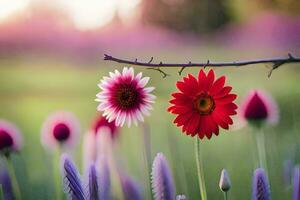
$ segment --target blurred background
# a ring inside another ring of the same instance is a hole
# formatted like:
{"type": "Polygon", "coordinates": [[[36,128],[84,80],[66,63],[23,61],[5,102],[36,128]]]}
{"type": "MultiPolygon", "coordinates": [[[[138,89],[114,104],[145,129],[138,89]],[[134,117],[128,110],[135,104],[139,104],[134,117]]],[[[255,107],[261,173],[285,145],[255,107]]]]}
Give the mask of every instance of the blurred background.
{"type": "MultiPolygon", "coordinates": [[[[95,96],[98,91],[97,84],[104,75],[115,69],[121,69],[123,65],[103,61],[103,53],[132,60],[148,61],[153,55],[153,62],[206,62],[231,61],[277,57],[285,57],[289,53],[300,57],[300,1],[294,0],[103,0],[0,0],[0,117],[15,122],[23,132],[25,143],[24,150],[14,160],[24,199],[53,199],[54,189],[49,169],[51,157],[42,147],[40,141],[40,132],[42,124],[48,114],[56,110],[66,110],[74,112],[80,118],[83,135],[97,114],[95,96]]],[[[266,128],[267,150],[270,180],[273,199],[290,199],[292,188],[284,186],[282,174],[284,161],[289,159],[297,163],[298,159],[300,107],[299,72],[299,64],[283,66],[273,72],[271,78],[266,77],[271,66],[263,65],[235,68],[224,68],[215,70],[218,75],[227,75],[228,84],[233,85],[235,91],[239,96],[237,104],[250,89],[262,88],[272,94],[277,101],[281,112],[279,126],[266,128]]],[[[170,95],[175,89],[175,82],[180,79],[177,69],[165,69],[171,76],[163,79],[158,72],[145,69],[135,68],[151,78],[150,84],[156,87],[155,94],[158,98],[151,116],[147,118],[146,123],[150,130],[151,159],[159,152],[163,152],[171,164],[178,194],[185,194],[190,200],[199,199],[194,150],[194,139],[183,135],[172,123],[173,117],[166,112],[170,95]]],[[[204,141],[204,167],[209,199],[221,199],[222,195],[218,187],[219,176],[222,168],[227,168],[232,180],[233,187],[229,194],[230,199],[244,199],[251,194],[251,180],[254,167],[252,153],[254,148],[250,128],[221,132],[220,136],[204,141]]],[[[119,167],[127,171],[139,181],[143,187],[145,199],[150,199],[147,166],[144,159],[142,136],[143,126],[123,129],[115,147],[119,167]]],[[[82,153],[81,146],[77,147],[75,155],[77,165],[82,167],[82,153]]],[[[185,69],[183,74],[199,72],[194,69],[185,69]]]]}

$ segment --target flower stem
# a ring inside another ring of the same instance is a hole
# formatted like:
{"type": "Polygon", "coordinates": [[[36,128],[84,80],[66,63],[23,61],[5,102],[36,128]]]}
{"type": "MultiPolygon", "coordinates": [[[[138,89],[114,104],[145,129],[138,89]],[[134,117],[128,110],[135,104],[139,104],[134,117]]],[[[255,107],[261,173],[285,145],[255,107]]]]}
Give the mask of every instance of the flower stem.
{"type": "Polygon", "coordinates": [[[21,199],[21,194],[19,186],[16,175],[14,169],[12,161],[10,158],[11,157],[6,157],[7,168],[9,172],[9,173],[12,183],[13,190],[14,194],[16,200],[21,200],[22,198],[21,199]]]}
{"type": "Polygon", "coordinates": [[[53,176],[54,180],[55,190],[56,199],[58,200],[62,200],[62,193],[61,178],[59,169],[60,155],[60,148],[56,148],[58,149],[54,152],[54,155],[52,161],[53,167],[52,165],[53,171],[53,176]]]}
{"type": "Polygon", "coordinates": [[[223,192],[224,194],[224,200],[228,200],[228,192],[223,192]]]}
{"type": "Polygon", "coordinates": [[[150,133],[150,129],[149,125],[145,123],[142,128],[142,137],[141,139],[143,140],[141,144],[142,144],[142,147],[141,147],[143,151],[145,166],[147,172],[146,175],[148,177],[144,178],[147,179],[146,184],[149,189],[148,191],[147,189],[148,197],[149,195],[151,200],[153,199],[153,196],[151,188],[151,151],[151,142],[150,133]]]}
{"type": "Polygon", "coordinates": [[[200,148],[200,139],[197,137],[195,141],[195,149],[196,157],[197,169],[199,185],[200,192],[201,196],[201,200],[207,200],[206,188],[205,183],[203,167],[202,154],[202,152],[200,148]]]}
{"type": "Polygon", "coordinates": [[[3,192],[3,188],[1,183],[0,185],[0,200],[4,200],[3,192]]]}
{"type": "Polygon", "coordinates": [[[259,166],[265,169],[265,170],[268,175],[267,171],[268,172],[266,156],[265,139],[264,130],[263,132],[261,128],[259,129],[258,130],[255,135],[256,135],[256,141],[258,152],[259,166]]]}

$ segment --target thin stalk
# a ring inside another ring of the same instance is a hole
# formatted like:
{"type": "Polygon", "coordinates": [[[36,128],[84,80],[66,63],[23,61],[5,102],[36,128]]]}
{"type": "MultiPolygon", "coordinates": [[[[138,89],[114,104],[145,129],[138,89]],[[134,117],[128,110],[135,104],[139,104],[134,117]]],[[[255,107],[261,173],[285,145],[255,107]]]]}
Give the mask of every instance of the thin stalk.
{"type": "Polygon", "coordinates": [[[260,167],[264,168],[267,174],[268,170],[267,163],[266,154],[265,139],[264,130],[263,132],[261,128],[255,133],[256,137],[256,141],[258,153],[259,165],[260,167]]]}
{"type": "Polygon", "coordinates": [[[0,200],[4,200],[3,189],[2,184],[0,184],[0,200]]]}
{"type": "Polygon", "coordinates": [[[14,195],[16,200],[21,200],[22,198],[21,199],[21,194],[19,186],[15,172],[13,164],[11,159],[9,158],[11,157],[6,157],[6,159],[7,169],[8,169],[12,184],[14,195]]]}
{"type": "Polygon", "coordinates": [[[153,199],[153,196],[151,186],[151,142],[150,133],[150,129],[149,125],[145,123],[142,128],[143,129],[142,132],[143,133],[141,139],[143,140],[141,144],[142,144],[142,146],[144,157],[145,167],[147,172],[146,175],[147,183],[147,188],[149,188],[149,190],[147,191],[150,197],[150,199],[153,199]]]}
{"type": "Polygon", "coordinates": [[[200,192],[201,196],[201,200],[207,200],[206,188],[205,183],[204,174],[203,165],[202,152],[200,146],[200,139],[197,137],[195,141],[195,152],[196,156],[197,170],[199,185],[200,192]]]}
{"type": "Polygon", "coordinates": [[[62,200],[63,199],[62,184],[60,173],[60,153],[61,155],[59,146],[54,153],[54,155],[52,161],[53,166],[52,167],[55,190],[56,199],[58,200],[62,200]]]}
{"type": "Polygon", "coordinates": [[[223,192],[224,194],[224,200],[228,200],[228,192],[223,192]]]}

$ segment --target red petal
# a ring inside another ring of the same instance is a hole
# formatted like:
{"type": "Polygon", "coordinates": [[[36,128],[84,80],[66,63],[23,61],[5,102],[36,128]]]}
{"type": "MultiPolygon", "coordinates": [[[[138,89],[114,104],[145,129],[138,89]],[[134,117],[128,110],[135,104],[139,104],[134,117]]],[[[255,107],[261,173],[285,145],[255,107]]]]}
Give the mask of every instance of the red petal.
{"type": "Polygon", "coordinates": [[[218,112],[213,112],[213,114],[212,115],[216,123],[224,129],[228,129],[229,128],[228,123],[227,123],[224,121],[222,119],[217,113],[218,112]]]}
{"type": "Polygon", "coordinates": [[[224,112],[229,115],[234,115],[238,113],[235,111],[237,108],[236,104],[232,103],[224,105],[218,107],[218,109],[222,110],[224,112]]]}
{"type": "Polygon", "coordinates": [[[174,123],[178,125],[176,126],[181,126],[185,124],[186,122],[187,124],[187,122],[193,114],[194,113],[187,113],[185,114],[179,115],[175,118],[174,123]]]}
{"type": "Polygon", "coordinates": [[[238,96],[234,94],[230,94],[228,95],[227,95],[223,97],[218,99],[214,99],[216,104],[218,105],[218,104],[222,105],[232,103],[237,97],[238,96]]]}
{"type": "Polygon", "coordinates": [[[207,81],[205,90],[208,91],[211,87],[214,81],[214,79],[215,75],[213,70],[210,70],[207,76],[207,81]]]}
{"type": "Polygon", "coordinates": [[[223,76],[221,77],[215,81],[210,89],[210,93],[211,95],[215,95],[223,88],[225,83],[225,78],[226,80],[225,76],[223,76]]]}
{"type": "Polygon", "coordinates": [[[188,96],[190,96],[194,94],[198,91],[198,84],[188,78],[185,77],[183,80],[184,80],[184,82],[180,81],[177,82],[176,85],[179,90],[183,93],[188,96]]]}
{"type": "Polygon", "coordinates": [[[206,76],[203,70],[201,69],[198,75],[198,83],[200,92],[202,90],[204,90],[206,81],[206,76]]]}
{"type": "Polygon", "coordinates": [[[194,114],[190,119],[188,122],[187,129],[186,128],[187,133],[194,135],[196,134],[196,131],[198,127],[199,121],[199,116],[198,114],[194,114]]]}
{"type": "Polygon", "coordinates": [[[192,107],[184,106],[171,106],[169,112],[170,112],[174,114],[184,114],[188,112],[192,112],[192,107]]]}
{"type": "Polygon", "coordinates": [[[232,87],[228,86],[227,86],[223,88],[215,95],[214,94],[214,99],[222,98],[223,97],[229,94],[232,89],[232,87]]]}
{"type": "Polygon", "coordinates": [[[216,113],[222,120],[222,121],[226,122],[226,123],[231,125],[232,123],[233,125],[233,122],[229,115],[226,113],[222,111],[224,110],[220,109],[215,109],[214,113],[216,113]]]}

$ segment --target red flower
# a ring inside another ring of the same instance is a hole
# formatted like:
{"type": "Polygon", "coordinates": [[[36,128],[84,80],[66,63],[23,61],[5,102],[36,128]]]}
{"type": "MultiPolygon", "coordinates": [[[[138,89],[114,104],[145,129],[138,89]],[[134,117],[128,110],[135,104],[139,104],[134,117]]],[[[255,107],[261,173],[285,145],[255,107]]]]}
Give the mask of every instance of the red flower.
{"type": "Polygon", "coordinates": [[[172,106],[168,108],[169,112],[178,115],[174,121],[174,122],[178,127],[182,127],[182,131],[188,135],[194,136],[198,134],[201,139],[205,136],[210,139],[213,133],[218,136],[219,132],[219,126],[227,130],[233,122],[230,116],[236,114],[237,105],[232,102],[238,97],[234,94],[230,94],[232,87],[228,86],[224,86],[225,82],[225,76],[220,77],[215,82],[215,75],[213,70],[210,70],[207,76],[202,69],[199,73],[197,80],[193,75],[189,74],[188,76],[183,78],[183,81],[178,81],[176,85],[180,92],[171,94],[174,98],[170,102],[172,106]]]}

